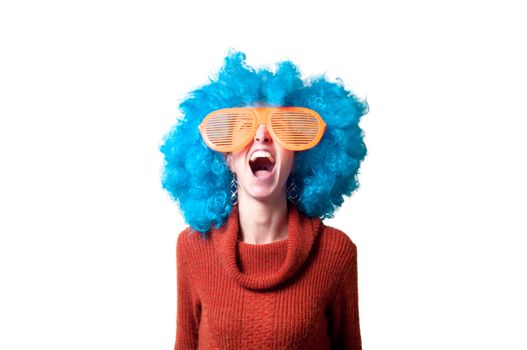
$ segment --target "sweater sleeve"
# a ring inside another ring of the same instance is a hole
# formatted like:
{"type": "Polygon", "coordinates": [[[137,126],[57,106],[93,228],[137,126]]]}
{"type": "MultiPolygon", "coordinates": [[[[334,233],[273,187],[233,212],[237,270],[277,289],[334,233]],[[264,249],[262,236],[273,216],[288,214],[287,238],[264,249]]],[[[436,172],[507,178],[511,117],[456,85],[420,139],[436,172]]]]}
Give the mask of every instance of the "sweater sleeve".
{"type": "Polygon", "coordinates": [[[359,320],[358,299],[357,272],[357,256],[355,247],[353,244],[353,251],[342,278],[330,308],[329,325],[329,333],[331,341],[331,349],[362,350],[359,320]]]}
{"type": "Polygon", "coordinates": [[[191,278],[186,244],[187,242],[186,237],[187,231],[183,231],[178,237],[176,253],[177,269],[177,306],[176,331],[175,350],[184,350],[197,349],[198,343],[198,332],[201,313],[201,305],[191,278]]]}

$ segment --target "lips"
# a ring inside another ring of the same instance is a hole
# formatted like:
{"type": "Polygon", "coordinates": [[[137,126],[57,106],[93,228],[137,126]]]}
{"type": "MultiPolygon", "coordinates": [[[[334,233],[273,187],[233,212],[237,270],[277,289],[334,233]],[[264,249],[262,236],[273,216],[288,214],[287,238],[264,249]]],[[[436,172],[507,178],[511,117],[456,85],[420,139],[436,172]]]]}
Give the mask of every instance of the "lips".
{"type": "Polygon", "coordinates": [[[249,161],[249,165],[254,175],[258,178],[265,177],[271,174],[274,168],[275,164],[275,157],[270,150],[265,150],[259,149],[252,152],[249,161]]]}

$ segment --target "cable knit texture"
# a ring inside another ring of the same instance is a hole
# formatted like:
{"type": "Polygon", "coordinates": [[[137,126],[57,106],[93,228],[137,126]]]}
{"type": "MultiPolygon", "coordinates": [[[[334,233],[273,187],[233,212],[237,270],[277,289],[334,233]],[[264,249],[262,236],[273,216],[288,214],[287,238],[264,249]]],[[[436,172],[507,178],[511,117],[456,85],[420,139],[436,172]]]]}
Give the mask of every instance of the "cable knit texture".
{"type": "Polygon", "coordinates": [[[200,233],[189,228],[179,235],[177,245],[177,323],[175,349],[311,349],[315,350],[334,349],[361,349],[357,285],[357,258],[355,245],[346,234],[334,228],[324,225],[319,218],[309,218],[299,213],[294,205],[290,205],[288,213],[288,239],[257,245],[245,243],[239,239],[238,224],[238,209],[234,207],[226,223],[220,229],[212,229],[205,240],[200,233]]]}

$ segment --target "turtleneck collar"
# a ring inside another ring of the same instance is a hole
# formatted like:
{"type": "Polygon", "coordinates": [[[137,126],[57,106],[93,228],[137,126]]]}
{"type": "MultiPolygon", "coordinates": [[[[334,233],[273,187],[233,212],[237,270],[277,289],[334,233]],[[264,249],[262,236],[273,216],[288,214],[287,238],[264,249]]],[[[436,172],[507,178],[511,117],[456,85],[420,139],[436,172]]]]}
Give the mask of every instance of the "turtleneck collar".
{"type": "Polygon", "coordinates": [[[252,264],[263,263],[256,261],[252,262],[251,259],[257,260],[263,251],[267,251],[275,249],[286,249],[285,258],[279,268],[266,274],[250,274],[241,270],[237,262],[238,258],[237,253],[238,249],[239,218],[238,207],[234,206],[225,224],[218,229],[211,229],[211,235],[216,251],[228,275],[245,288],[258,290],[272,288],[282,283],[292,276],[302,265],[308,257],[316,237],[320,231],[321,222],[320,218],[309,218],[299,213],[295,205],[290,204],[288,211],[288,236],[286,240],[273,242],[268,244],[258,245],[243,244],[244,256],[250,260],[245,263],[252,264]],[[250,252],[254,249],[255,253],[250,252]]]}

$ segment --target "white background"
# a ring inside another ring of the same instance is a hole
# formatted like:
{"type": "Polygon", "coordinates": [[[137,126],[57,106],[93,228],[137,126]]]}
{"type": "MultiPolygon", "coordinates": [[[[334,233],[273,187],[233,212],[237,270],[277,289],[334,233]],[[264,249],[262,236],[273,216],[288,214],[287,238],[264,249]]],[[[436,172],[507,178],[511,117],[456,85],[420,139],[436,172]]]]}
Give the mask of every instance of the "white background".
{"type": "Polygon", "coordinates": [[[175,249],[177,233],[185,227],[176,208],[160,185],[161,155],[158,150],[162,137],[179,115],[177,106],[187,92],[203,84],[220,67],[229,47],[246,52],[248,63],[257,67],[288,59],[299,65],[305,77],[325,72],[330,79],[342,78],[348,88],[369,102],[372,111],[362,120],[369,152],[360,172],[361,189],[327,223],[346,231],[358,246],[361,323],[364,349],[527,349],[526,225],[526,70],[525,13],[516,1],[363,1],[359,2],[227,1],[58,1],[7,1],[0,4],[0,349],[171,349],[174,343],[176,298],[175,249]]]}

